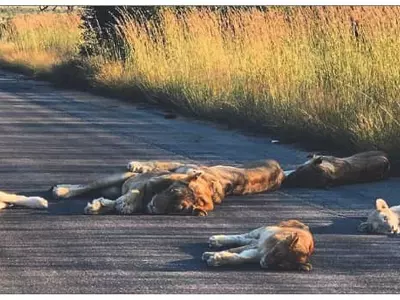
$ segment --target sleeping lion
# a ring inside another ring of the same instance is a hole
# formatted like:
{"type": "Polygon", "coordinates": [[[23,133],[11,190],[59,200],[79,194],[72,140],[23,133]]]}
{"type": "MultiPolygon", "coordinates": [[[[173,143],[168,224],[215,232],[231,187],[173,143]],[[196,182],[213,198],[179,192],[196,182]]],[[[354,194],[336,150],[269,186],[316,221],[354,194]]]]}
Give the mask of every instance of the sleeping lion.
{"type": "Polygon", "coordinates": [[[110,176],[85,185],[58,185],[53,188],[53,195],[58,198],[67,198],[95,191],[99,192],[103,196],[94,200],[85,207],[85,214],[117,213],[122,214],[142,213],[155,214],[189,214],[202,216],[213,210],[215,204],[220,204],[227,195],[241,195],[257,193],[278,189],[284,178],[284,174],[279,164],[273,160],[266,160],[236,167],[218,165],[209,167],[177,162],[162,162],[158,161],[140,162],[132,162],[127,165],[130,172],[110,176]],[[116,200],[109,199],[113,191],[116,200]]]}
{"type": "Polygon", "coordinates": [[[385,200],[381,199],[377,199],[375,205],[375,209],[369,215],[366,222],[362,222],[358,228],[359,232],[382,234],[399,234],[400,210],[400,206],[395,206],[389,207],[385,200]]]}
{"type": "Polygon", "coordinates": [[[235,246],[239,247],[217,252],[203,252],[202,259],[210,266],[233,265],[248,263],[259,263],[262,268],[286,270],[298,270],[309,271],[313,268],[309,260],[314,250],[314,240],[308,226],[296,220],[281,221],[278,225],[272,226],[264,226],[256,229],[245,234],[235,235],[215,235],[210,237],[209,242],[210,247],[235,246]]]}
{"type": "Polygon", "coordinates": [[[320,188],[348,184],[374,181],[384,179],[388,177],[390,168],[389,160],[386,154],[380,151],[369,151],[356,154],[350,157],[340,158],[332,156],[315,155],[308,161],[294,170],[284,172],[287,176],[283,186],[294,187],[301,187],[320,188]]]}

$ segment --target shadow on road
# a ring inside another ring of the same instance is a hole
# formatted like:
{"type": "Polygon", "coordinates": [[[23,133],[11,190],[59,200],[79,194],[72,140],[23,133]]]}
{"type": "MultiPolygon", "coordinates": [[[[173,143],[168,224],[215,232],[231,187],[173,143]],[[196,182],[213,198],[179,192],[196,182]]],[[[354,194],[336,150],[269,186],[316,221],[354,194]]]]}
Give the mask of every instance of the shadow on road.
{"type": "Polygon", "coordinates": [[[310,229],[313,234],[325,234],[348,235],[353,235],[360,234],[357,230],[358,225],[367,218],[350,217],[352,218],[336,218],[332,219],[332,223],[328,225],[315,226],[311,226],[310,229]]]}

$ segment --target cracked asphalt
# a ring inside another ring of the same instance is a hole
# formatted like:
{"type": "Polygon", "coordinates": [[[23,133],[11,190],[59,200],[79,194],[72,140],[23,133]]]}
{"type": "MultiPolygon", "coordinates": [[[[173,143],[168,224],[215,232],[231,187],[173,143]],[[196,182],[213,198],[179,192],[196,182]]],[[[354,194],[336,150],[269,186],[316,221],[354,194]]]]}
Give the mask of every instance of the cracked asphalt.
{"type": "Polygon", "coordinates": [[[236,164],[264,158],[275,158],[286,170],[305,161],[307,153],[292,146],[271,143],[272,137],[260,137],[225,129],[221,126],[185,118],[165,119],[161,110],[74,91],[55,89],[47,83],[28,79],[23,76],[0,71],[0,189],[6,191],[47,196],[49,201],[49,210],[8,209],[0,212],[0,293],[396,293],[400,291],[400,238],[359,234],[355,228],[372,208],[377,197],[382,197],[392,205],[400,205],[400,178],[392,178],[387,181],[333,188],[328,190],[284,189],[275,192],[241,197],[229,197],[207,217],[134,215],[130,216],[88,216],[81,214],[88,199],[52,200],[47,191],[52,185],[62,183],[82,183],[123,169],[129,160],[172,159],[209,164],[236,164]],[[313,268],[311,273],[264,271],[257,265],[209,268],[201,260],[201,253],[207,249],[207,238],[214,234],[231,234],[245,232],[254,228],[289,218],[297,218],[308,224],[315,236],[316,250],[312,258],[313,268]]]}

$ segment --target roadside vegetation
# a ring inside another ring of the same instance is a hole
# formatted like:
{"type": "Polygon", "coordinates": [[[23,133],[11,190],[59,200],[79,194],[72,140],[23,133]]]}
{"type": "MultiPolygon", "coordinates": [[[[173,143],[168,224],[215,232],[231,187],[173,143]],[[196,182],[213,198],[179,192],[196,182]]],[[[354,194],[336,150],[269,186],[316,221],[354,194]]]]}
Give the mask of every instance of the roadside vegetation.
{"type": "Polygon", "coordinates": [[[95,54],[86,56],[81,46],[83,42],[80,17],[76,14],[56,14],[49,13],[16,15],[3,24],[0,35],[0,61],[2,65],[60,82],[84,86],[135,101],[139,98],[160,103],[203,118],[231,123],[236,126],[251,126],[261,131],[277,133],[295,140],[306,139],[332,145],[347,151],[382,149],[400,159],[400,146],[400,57],[397,52],[400,47],[400,8],[395,6],[387,7],[360,7],[312,7],[274,8],[264,11],[256,9],[219,11],[193,8],[178,14],[169,8],[160,11],[157,19],[139,20],[127,14],[118,20],[116,34],[123,44],[123,54],[120,45],[97,46],[95,54]]]}

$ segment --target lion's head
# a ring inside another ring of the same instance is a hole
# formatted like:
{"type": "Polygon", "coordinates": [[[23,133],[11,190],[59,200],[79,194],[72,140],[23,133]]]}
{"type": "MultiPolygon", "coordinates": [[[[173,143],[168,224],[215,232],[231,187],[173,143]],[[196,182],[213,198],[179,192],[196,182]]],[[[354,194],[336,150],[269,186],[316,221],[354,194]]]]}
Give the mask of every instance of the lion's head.
{"type": "Polygon", "coordinates": [[[274,245],[270,251],[266,252],[260,260],[260,264],[262,268],[286,270],[294,270],[311,271],[312,267],[309,259],[314,250],[314,241],[311,233],[306,225],[299,223],[286,228],[274,237],[274,245]],[[304,225],[304,226],[299,227],[299,225],[304,225]],[[295,228],[297,229],[290,229],[295,228]]]}
{"type": "Polygon", "coordinates": [[[194,191],[189,187],[190,182],[197,179],[198,177],[202,175],[201,171],[193,169],[187,173],[186,177],[179,180],[174,181],[169,187],[165,189],[161,192],[153,196],[151,200],[147,206],[147,212],[151,214],[182,214],[203,215],[208,214],[195,206],[196,198],[194,191]]]}
{"type": "Polygon", "coordinates": [[[399,233],[399,218],[398,214],[392,211],[389,207],[385,200],[381,199],[376,199],[376,206],[375,210],[370,213],[366,222],[362,222],[357,229],[361,232],[371,233],[386,234],[395,234],[399,233]]]}
{"type": "Polygon", "coordinates": [[[284,185],[294,187],[324,187],[328,184],[329,178],[329,171],[335,167],[330,163],[324,161],[322,156],[314,156],[302,165],[299,166],[285,178],[284,185]]]}

